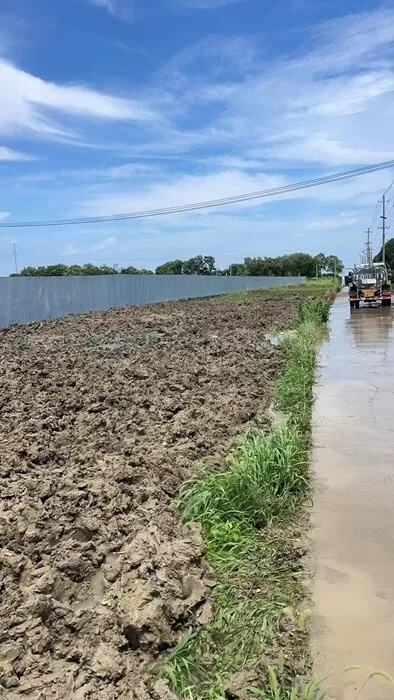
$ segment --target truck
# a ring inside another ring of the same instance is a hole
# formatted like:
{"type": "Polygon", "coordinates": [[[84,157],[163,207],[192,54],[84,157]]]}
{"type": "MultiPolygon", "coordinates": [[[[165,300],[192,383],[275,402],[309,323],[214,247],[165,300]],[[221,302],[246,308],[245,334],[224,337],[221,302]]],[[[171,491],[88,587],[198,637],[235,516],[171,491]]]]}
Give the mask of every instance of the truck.
{"type": "Polygon", "coordinates": [[[383,306],[391,306],[391,283],[386,265],[380,262],[378,263],[366,263],[355,267],[352,273],[349,288],[349,301],[351,309],[360,307],[360,302],[367,304],[377,303],[383,306]]]}

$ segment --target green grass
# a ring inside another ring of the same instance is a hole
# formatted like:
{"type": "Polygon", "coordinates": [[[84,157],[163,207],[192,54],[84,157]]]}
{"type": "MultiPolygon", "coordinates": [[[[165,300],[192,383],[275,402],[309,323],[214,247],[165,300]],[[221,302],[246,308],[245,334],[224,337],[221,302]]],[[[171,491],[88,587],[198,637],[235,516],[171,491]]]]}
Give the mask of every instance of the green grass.
{"type": "Polygon", "coordinates": [[[312,295],[322,296],[326,295],[330,297],[339,291],[341,285],[339,278],[328,277],[308,279],[305,283],[295,285],[286,285],[277,287],[273,287],[250,291],[232,292],[222,296],[223,300],[246,299],[250,296],[280,296],[293,295],[304,296],[307,300],[312,295]]]}
{"type": "Polygon", "coordinates": [[[242,674],[243,697],[261,697],[267,700],[316,700],[320,698],[316,684],[301,685],[309,670],[304,604],[302,556],[303,505],[310,496],[308,465],[313,382],[317,347],[322,336],[322,324],[328,319],[329,301],[319,298],[304,301],[299,308],[296,333],[285,338],[283,349],[286,359],[285,368],[276,385],[276,403],[288,416],[287,424],[268,433],[250,432],[239,440],[232,453],[227,468],[206,471],[194,481],[185,484],[180,493],[178,503],[184,521],[196,521],[202,524],[208,563],[212,566],[218,581],[213,597],[214,615],[208,624],[191,629],[169,656],[166,666],[159,672],[169,683],[171,690],[180,697],[192,700],[218,700],[226,697],[242,674]]]}
{"type": "Polygon", "coordinates": [[[181,491],[180,502],[184,519],[188,521],[198,521],[209,527],[218,523],[239,522],[258,528],[271,524],[280,515],[296,510],[299,498],[308,489],[307,470],[307,455],[301,434],[295,426],[285,426],[266,435],[250,434],[241,439],[232,456],[232,465],[229,471],[207,473],[194,484],[188,485],[181,491]]]}

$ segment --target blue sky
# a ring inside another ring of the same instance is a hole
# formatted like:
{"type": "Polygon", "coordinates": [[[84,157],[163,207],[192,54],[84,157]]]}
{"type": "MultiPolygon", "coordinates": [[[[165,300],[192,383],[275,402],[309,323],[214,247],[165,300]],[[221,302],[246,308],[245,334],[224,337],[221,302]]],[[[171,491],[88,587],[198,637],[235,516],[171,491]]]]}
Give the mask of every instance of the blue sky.
{"type": "MultiPolygon", "coordinates": [[[[190,0],[3,0],[0,9],[0,215],[2,221],[110,214],[193,202],[271,187],[393,158],[394,88],[393,60],[394,4],[352,0],[190,0]]],[[[164,260],[210,253],[224,266],[247,255],[275,255],[298,250],[336,252],[348,265],[356,258],[379,195],[394,177],[391,170],[261,202],[153,219],[50,229],[1,229],[0,234],[0,275],[13,270],[12,246],[15,239],[20,266],[65,262],[89,262],[154,267],[164,260]]]]}

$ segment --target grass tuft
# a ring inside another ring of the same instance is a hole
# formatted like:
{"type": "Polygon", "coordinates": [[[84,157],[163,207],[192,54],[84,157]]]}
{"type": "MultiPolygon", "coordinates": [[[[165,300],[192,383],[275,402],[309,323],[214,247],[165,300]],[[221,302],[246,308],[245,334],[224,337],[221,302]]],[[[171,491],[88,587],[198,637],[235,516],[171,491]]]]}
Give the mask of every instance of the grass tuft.
{"type": "Polygon", "coordinates": [[[243,673],[242,697],[261,697],[267,700],[320,700],[318,685],[312,682],[302,687],[293,679],[306,676],[308,668],[306,623],[310,612],[301,610],[304,593],[300,559],[302,554],[296,544],[301,530],[300,513],[310,491],[308,464],[312,394],[317,347],[322,337],[322,325],[327,320],[330,302],[325,299],[313,299],[302,303],[299,310],[296,333],[286,338],[282,346],[286,359],[285,368],[276,385],[276,402],[288,415],[287,424],[266,434],[250,432],[239,440],[233,451],[228,470],[208,471],[182,487],[178,501],[184,521],[199,521],[203,527],[207,559],[219,580],[214,595],[214,616],[210,623],[190,630],[171,654],[161,674],[169,683],[171,690],[180,697],[192,700],[222,700],[234,694],[233,687],[243,673]]]}
{"type": "Polygon", "coordinates": [[[307,466],[307,454],[302,436],[296,426],[286,426],[266,435],[248,435],[241,439],[233,454],[231,469],[225,472],[208,473],[194,483],[186,485],[181,492],[179,503],[186,521],[195,520],[209,526],[239,522],[258,528],[265,527],[284,514],[294,512],[298,507],[300,497],[308,491],[307,466]]]}
{"type": "Polygon", "coordinates": [[[301,304],[298,313],[297,319],[298,325],[307,322],[315,324],[327,323],[330,309],[330,301],[325,298],[317,298],[319,299],[310,300],[301,304]]]}

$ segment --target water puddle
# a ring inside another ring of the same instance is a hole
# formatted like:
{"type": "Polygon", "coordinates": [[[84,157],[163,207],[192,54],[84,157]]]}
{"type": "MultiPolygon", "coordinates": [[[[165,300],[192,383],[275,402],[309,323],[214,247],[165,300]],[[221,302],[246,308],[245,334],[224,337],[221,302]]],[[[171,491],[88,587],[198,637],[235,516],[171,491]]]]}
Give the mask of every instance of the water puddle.
{"type": "MultiPolygon", "coordinates": [[[[329,697],[338,700],[353,700],[357,689],[371,670],[379,668],[394,676],[394,336],[392,309],[368,308],[350,312],[346,295],[341,294],[333,306],[330,323],[330,336],[322,348],[320,380],[317,388],[313,424],[314,449],[312,463],[317,481],[313,518],[314,565],[316,570],[313,583],[314,611],[312,641],[316,677],[324,678],[329,697]],[[362,670],[342,674],[346,666],[361,664],[362,670]]],[[[360,700],[394,700],[394,688],[374,677],[360,693],[360,700]]]]}

